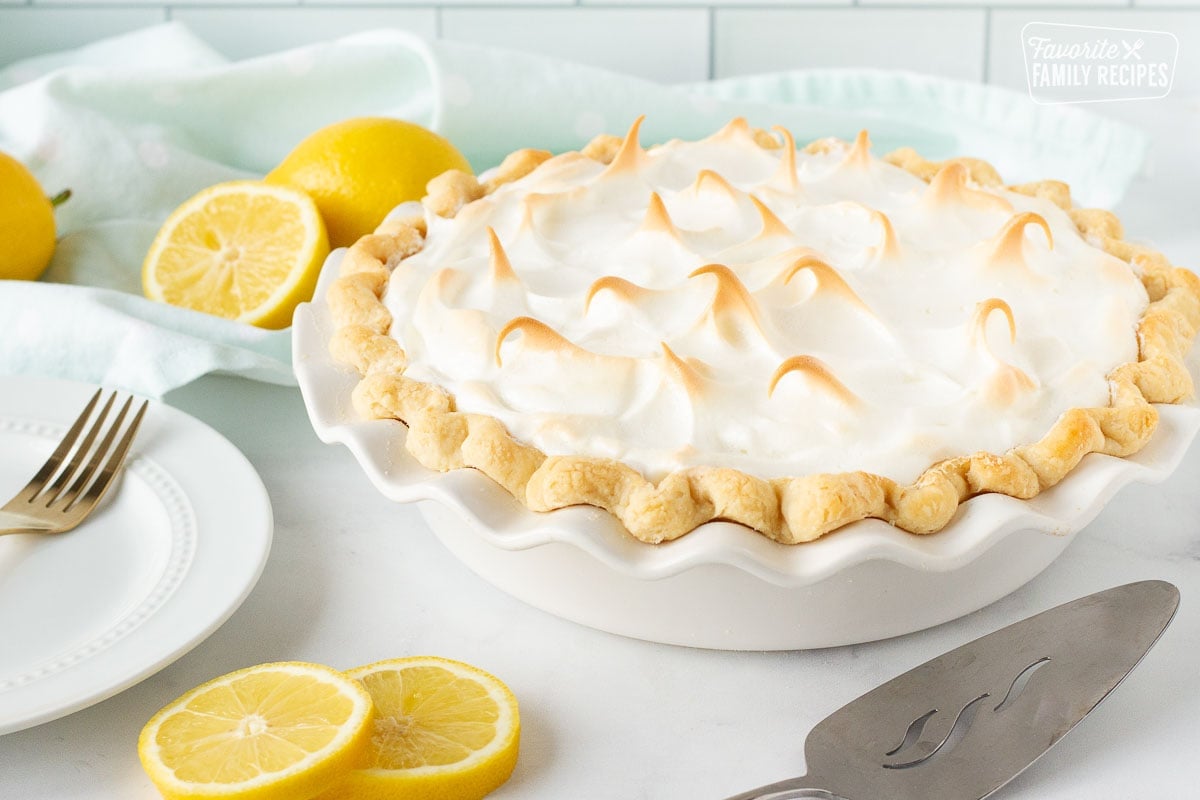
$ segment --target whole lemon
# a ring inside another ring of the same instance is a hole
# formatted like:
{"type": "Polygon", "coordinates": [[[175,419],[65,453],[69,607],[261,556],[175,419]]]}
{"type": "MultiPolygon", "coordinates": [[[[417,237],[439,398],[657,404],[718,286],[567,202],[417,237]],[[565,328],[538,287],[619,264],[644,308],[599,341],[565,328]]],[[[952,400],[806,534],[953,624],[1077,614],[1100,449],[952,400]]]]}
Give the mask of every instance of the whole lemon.
{"type": "Polygon", "coordinates": [[[393,118],[365,117],[349,119],[320,129],[303,140],[266,178],[266,182],[288,185],[302,189],[313,198],[325,222],[331,247],[347,246],[375,229],[392,209],[403,202],[421,199],[430,180],[450,168],[470,172],[470,163],[447,139],[417,125],[393,118]]]}
{"type": "Polygon", "coordinates": [[[0,152],[0,279],[35,280],[43,273],[49,264],[55,248],[56,234],[53,206],[34,177],[25,166],[10,156],[0,152]]]}

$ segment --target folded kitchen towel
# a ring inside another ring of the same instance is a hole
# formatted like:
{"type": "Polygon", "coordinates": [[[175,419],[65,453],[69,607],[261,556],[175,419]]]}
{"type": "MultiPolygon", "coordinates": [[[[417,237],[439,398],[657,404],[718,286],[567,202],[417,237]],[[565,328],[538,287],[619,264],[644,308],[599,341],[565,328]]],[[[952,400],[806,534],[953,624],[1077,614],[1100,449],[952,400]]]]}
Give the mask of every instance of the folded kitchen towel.
{"type": "Polygon", "coordinates": [[[1135,129],[1075,108],[1037,106],[1019,92],[911,74],[861,70],[810,70],[673,87],[572,63],[496,49],[423,40],[398,31],[377,31],[238,62],[228,62],[181,25],[173,23],[110,39],[70,52],[34,58],[0,70],[0,148],[28,164],[49,194],[69,186],[74,196],[56,212],[61,240],[49,271],[40,283],[0,281],[0,373],[36,372],[119,386],[157,396],[209,372],[220,371],[278,383],[291,384],[289,331],[267,331],[147,301],[140,296],[140,263],[161,222],[181,201],[214,182],[264,175],[305,135],[336,120],[364,114],[402,117],[439,131],[457,145],[479,171],[494,165],[511,150],[530,145],[556,151],[577,148],[599,132],[622,133],[636,115],[647,112],[643,142],[706,135],[738,114],[759,125],[785,124],[800,141],[832,135],[848,138],[868,127],[878,152],[910,145],[932,159],[967,153],[989,159],[1012,181],[1052,176],[1070,182],[1080,202],[1110,206],[1119,198],[1143,161],[1148,139],[1135,129]]]}

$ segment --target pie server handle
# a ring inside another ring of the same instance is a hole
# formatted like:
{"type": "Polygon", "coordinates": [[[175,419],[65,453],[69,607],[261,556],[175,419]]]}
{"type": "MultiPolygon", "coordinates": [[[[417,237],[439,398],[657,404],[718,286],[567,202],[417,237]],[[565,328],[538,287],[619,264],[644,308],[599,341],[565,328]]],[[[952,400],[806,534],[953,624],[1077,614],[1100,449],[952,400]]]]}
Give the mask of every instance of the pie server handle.
{"type": "Polygon", "coordinates": [[[822,788],[819,782],[812,777],[807,775],[781,781],[767,785],[727,798],[726,800],[850,800],[840,795],[822,788]]]}

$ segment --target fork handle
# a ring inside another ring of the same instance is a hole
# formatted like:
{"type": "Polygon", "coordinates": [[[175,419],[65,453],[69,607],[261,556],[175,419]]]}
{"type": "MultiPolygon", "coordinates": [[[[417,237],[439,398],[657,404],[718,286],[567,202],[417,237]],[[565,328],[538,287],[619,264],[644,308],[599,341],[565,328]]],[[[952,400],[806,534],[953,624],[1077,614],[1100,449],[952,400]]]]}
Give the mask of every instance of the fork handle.
{"type": "Polygon", "coordinates": [[[45,533],[50,532],[52,528],[44,523],[32,518],[22,515],[0,510],[0,535],[24,533],[45,533]]]}
{"type": "Polygon", "coordinates": [[[727,798],[729,800],[847,800],[842,796],[822,788],[816,780],[807,775],[770,784],[727,798]]]}

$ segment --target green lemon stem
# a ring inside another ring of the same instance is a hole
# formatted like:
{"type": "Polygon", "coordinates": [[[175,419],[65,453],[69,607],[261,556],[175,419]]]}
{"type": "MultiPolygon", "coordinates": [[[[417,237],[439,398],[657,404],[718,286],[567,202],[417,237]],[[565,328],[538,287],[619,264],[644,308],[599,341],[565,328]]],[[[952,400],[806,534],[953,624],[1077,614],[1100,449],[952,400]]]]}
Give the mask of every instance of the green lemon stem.
{"type": "Polygon", "coordinates": [[[71,196],[72,193],[70,189],[65,189],[49,199],[50,204],[56,208],[67,201],[71,196]]]}

